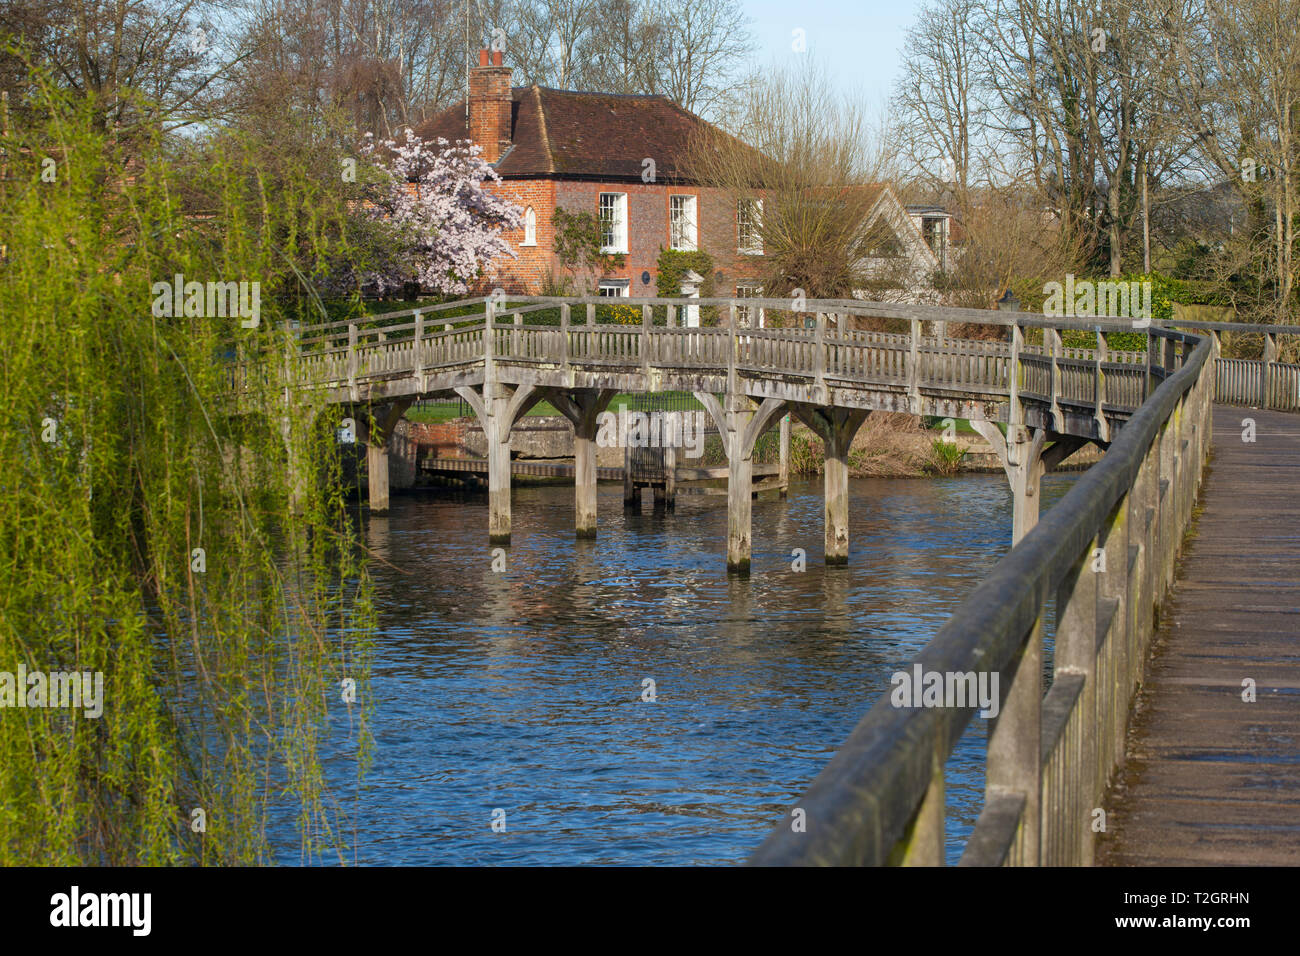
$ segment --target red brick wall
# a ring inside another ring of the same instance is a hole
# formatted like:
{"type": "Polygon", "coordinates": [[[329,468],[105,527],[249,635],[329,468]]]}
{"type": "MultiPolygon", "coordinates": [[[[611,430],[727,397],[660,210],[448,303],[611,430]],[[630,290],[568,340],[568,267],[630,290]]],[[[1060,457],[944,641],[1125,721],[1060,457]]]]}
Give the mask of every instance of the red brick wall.
{"type": "Polygon", "coordinates": [[[551,180],[505,180],[497,184],[488,184],[492,191],[510,200],[525,210],[532,207],[536,215],[536,246],[523,246],[524,229],[505,232],[504,236],[516,254],[516,258],[503,257],[494,263],[497,273],[495,279],[484,283],[478,294],[499,286],[510,293],[525,294],[540,294],[547,270],[558,271],[553,251],[554,229],[552,219],[555,200],[555,182],[551,180]]]}
{"type": "Polygon", "coordinates": [[[469,70],[469,129],[471,140],[482,147],[482,157],[489,163],[496,162],[509,144],[511,132],[512,93],[511,88],[512,69],[498,64],[494,66],[480,66],[469,70]]]}
{"type": "Polygon", "coordinates": [[[419,447],[421,456],[434,455],[440,457],[461,457],[463,441],[466,429],[470,423],[469,419],[456,419],[445,422],[431,423],[405,423],[409,426],[408,439],[419,447]]]}
{"type": "Polygon", "coordinates": [[[637,297],[680,295],[680,289],[657,290],[657,262],[660,251],[669,247],[669,197],[674,194],[697,195],[698,246],[713,257],[716,296],[733,296],[737,284],[752,284],[759,272],[760,257],[739,254],[735,205],[726,191],[711,187],[673,186],[656,183],[593,182],[558,180],[506,180],[491,188],[526,209],[530,205],[536,213],[537,247],[522,247],[523,229],[504,234],[518,258],[496,261],[497,278],[480,284],[479,294],[498,286],[510,293],[539,293],[547,269],[560,272],[553,251],[553,211],[557,204],[571,212],[598,214],[600,192],[627,193],[629,250],[623,265],[602,278],[630,279],[629,296],[637,297]],[[650,283],[642,283],[642,272],[650,272],[650,283]]]}

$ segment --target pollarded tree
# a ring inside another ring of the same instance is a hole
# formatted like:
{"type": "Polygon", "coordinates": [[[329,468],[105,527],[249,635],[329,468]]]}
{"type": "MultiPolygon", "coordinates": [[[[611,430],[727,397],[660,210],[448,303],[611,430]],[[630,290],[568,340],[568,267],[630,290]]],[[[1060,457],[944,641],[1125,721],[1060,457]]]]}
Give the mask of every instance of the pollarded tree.
{"type": "Polygon", "coordinates": [[[501,233],[521,228],[523,209],[491,191],[484,183],[501,181],[499,176],[481,156],[481,149],[463,140],[453,144],[444,139],[426,141],[408,129],[403,139],[368,143],[362,152],[375,158],[384,175],[368,206],[370,216],[391,222],[403,240],[399,250],[387,263],[364,277],[382,293],[401,288],[408,281],[417,280],[422,287],[447,295],[464,295],[479,276],[491,273],[493,260],[514,253],[501,233]]]}

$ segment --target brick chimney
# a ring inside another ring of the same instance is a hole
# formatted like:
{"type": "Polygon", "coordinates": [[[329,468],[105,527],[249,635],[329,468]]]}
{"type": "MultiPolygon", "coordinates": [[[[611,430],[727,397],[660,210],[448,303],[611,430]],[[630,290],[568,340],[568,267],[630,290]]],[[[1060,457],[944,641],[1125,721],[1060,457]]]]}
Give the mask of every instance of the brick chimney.
{"type": "Polygon", "coordinates": [[[496,162],[511,144],[512,69],[504,66],[502,52],[482,49],[479,54],[479,65],[469,71],[468,121],[470,137],[473,143],[482,147],[482,155],[488,163],[496,162]]]}

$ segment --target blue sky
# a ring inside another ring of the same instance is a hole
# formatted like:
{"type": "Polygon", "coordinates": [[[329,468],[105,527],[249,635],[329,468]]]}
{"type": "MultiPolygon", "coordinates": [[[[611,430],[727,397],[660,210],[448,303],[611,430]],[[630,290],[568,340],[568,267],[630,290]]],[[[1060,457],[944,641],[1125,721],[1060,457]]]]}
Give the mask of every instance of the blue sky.
{"type": "Polygon", "coordinates": [[[923,0],[797,0],[741,0],[751,20],[761,63],[792,59],[800,55],[791,51],[792,31],[802,28],[806,33],[808,52],[801,56],[815,56],[823,60],[842,90],[861,92],[873,107],[885,105],[898,71],[902,44],[906,31],[914,21],[923,0]]]}

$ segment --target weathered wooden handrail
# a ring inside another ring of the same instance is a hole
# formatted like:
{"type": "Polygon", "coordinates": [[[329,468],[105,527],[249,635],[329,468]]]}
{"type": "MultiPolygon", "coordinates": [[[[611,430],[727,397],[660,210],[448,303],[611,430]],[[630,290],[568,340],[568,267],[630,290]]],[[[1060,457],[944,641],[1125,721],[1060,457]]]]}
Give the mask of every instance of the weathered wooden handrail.
{"type": "MultiPolygon", "coordinates": [[[[1174,558],[1194,501],[1209,441],[1215,343],[1211,338],[1155,329],[1152,337],[1196,347],[1131,417],[1107,452],[1005,557],[962,603],[912,664],[926,674],[1002,674],[999,714],[990,729],[985,805],[961,861],[973,865],[1089,863],[1091,859],[1093,811],[1120,756],[1129,703],[1152,631],[1153,610],[1172,580],[1174,558]],[[1044,698],[1041,685],[1043,624],[1050,596],[1056,595],[1058,619],[1053,685],[1044,698]]],[[[895,707],[887,694],[864,716],[841,749],[752,856],[753,865],[936,863],[944,862],[944,766],[976,709],[972,707],[895,707]]]]}

